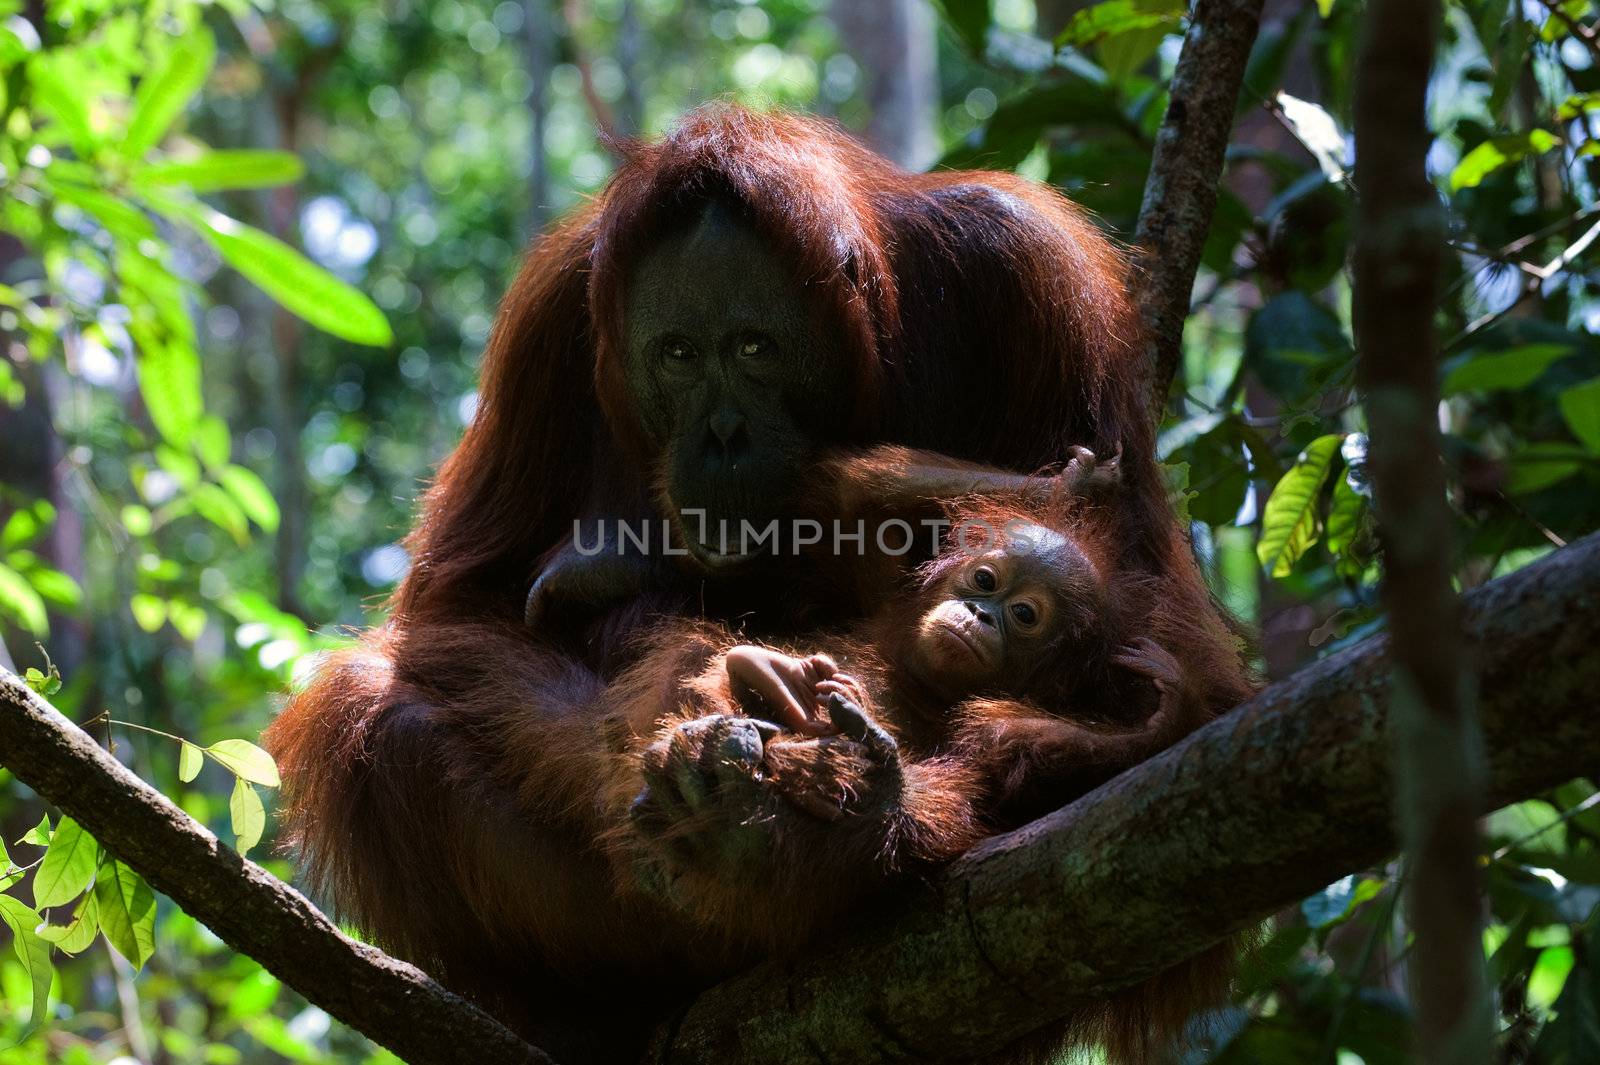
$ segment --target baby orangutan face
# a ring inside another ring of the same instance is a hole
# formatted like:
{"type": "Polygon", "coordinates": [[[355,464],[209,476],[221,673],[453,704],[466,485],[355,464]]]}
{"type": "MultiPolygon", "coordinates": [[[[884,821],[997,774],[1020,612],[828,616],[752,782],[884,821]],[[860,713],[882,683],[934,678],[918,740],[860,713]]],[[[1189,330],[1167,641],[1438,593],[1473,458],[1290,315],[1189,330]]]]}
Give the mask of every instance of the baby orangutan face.
{"type": "Polygon", "coordinates": [[[913,655],[915,670],[920,679],[947,697],[958,698],[993,688],[1019,689],[1062,641],[1089,630],[1105,602],[1101,575],[1069,536],[1034,523],[1019,521],[1008,524],[1004,540],[996,547],[937,569],[923,601],[930,604],[919,619],[913,655]]]}

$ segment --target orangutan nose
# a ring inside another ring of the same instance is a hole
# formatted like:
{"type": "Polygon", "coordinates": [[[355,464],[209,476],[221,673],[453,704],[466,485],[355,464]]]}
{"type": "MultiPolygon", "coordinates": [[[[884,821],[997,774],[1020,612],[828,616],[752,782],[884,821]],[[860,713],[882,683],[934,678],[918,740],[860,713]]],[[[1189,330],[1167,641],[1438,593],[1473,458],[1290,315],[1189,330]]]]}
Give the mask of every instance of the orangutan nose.
{"type": "Polygon", "coordinates": [[[731,409],[723,409],[713,414],[709,421],[710,428],[724,450],[731,452],[743,445],[746,434],[746,421],[743,415],[731,409]]]}
{"type": "Polygon", "coordinates": [[[963,600],[963,603],[967,608],[977,619],[981,623],[993,627],[995,623],[993,614],[978,602],[973,600],[963,600]]]}

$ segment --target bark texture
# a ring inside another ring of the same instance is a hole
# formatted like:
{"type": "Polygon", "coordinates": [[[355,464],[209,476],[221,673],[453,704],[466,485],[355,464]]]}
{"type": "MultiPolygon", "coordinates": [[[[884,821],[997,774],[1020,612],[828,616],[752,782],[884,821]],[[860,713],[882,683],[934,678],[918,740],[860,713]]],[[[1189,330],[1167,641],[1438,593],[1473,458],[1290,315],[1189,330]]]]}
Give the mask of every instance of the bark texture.
{"type": "Polygon", "coordinates": [[[1415,938],[1413,972],[1421,1059],[1438,1065],[1487,1061],[1491,1026],[1483,972],[1476,816],[1481,805],[1482,741],[1472,703],[1472,667],[1463,652],[1459,603],[1453,586],[1454,534],[1439,446],[1436,315],[1444,257],[1445,217],[1424,165],[1432,138],[1426,123],[1426,97],[1442,14],[1437,0],[1374,0],[1369,4],[1355,85],[1356,186],[1359,192],[1354,270],[1354,321],[1358,353],[1357,378],[1370,431],[1369,463],[1384,559],[1383,596],[1393,652],[1392,741],[1404,848],[1408,857],[1407,912],[1415,938]]]}
{"type": "Polygon", "coordinates": [[[1152,421],[1159,421],[1166,404],[1166,396],[1181,360],[1183,327],[1188,316],[1193,285],[1216,204],[1226,151],[1249,55],[1258,31],[1264,0],[1196,0],[1170,87],[1168,108],[1158,134],[1134,240],[1143,270],[1138,282],[1138,297],[1147,346],[1144,362],[1151,397],[1152,421]]]}

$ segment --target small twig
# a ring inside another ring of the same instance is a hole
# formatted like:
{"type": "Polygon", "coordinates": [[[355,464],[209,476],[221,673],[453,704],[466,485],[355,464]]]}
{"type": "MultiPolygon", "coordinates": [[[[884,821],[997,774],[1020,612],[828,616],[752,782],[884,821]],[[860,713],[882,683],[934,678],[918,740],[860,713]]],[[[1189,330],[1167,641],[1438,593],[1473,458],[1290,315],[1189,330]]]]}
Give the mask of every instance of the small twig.
{"type": "Polygon", "coordinates": [[[1594,27],[1584,25],[1566,11],[1559,0],[1540,0],[1541,5],[1547,9],[1557,19],[1566,25],[1574,36],[1580,40],[1589,50],[1597,62],[1600,62],[1600,36],[1594,27]]]}

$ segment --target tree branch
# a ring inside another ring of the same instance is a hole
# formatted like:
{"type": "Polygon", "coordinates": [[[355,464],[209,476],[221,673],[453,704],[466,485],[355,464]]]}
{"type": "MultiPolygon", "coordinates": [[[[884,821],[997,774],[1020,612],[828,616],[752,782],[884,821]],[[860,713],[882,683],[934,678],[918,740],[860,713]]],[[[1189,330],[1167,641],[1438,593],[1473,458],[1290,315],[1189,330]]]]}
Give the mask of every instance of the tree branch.
{"type": "Polygon", "coordinates": [[[345,936],[295,889],[239,855],[124,766],[11,672],[0,668],[0,760],[20,780],[83,826],[95,839],[237,951],[251,957],[329,1014],[382,1044],[413,1065],[482,1065],[486,1062],[552,1065],[551,1059],[467,1001],[440,986],[419,970],[345,936]]]}
{"type": "Polygon", "coordinates": [[[1448,506],[1436,411],[1439,401],[1435,315],[1439,303],[1446,223],[1425,164],[1432,138],[1427,125],[1426,100],[1442,13],[1438,0],[1373,0],[1368,8],[1355,83],[1356,186],[1360,192],[1353,271],[1357,377],[1370,432],[1369,461],[1384,562],[1382,592],[1392,644],[1391,731],[1400,821],[1409,870],[1406,891],[1409,923],[1415,934],[1414,973],[1421,1060],[1442,1065],[1486,1060],[1493,1026],[1484,987],[1476,817],[1481,805],[1483,747],[1471,699],[1471,668],[1462,655],[1460,608],[1452,583],[1454,522],[1448,506]]]}
{"type": "Polygon", "coordinates": [[[1141,266],[1136,292],[1145,335],[1144,367],[1153,422],[1159,422],[1181,357],[1183,328],[1189,312],[1193,285],[1217,200],[1217,193],[1247,61],[1258,31],[1264,0],[1196,0],[1170,87],[1168,107],[1158,134],[1134,238],[1141,266]]]}
{"type": "MultiPolygon", "coordinates": [[[[1377,637],[1316,663],[1066,809],[980,845],[927,886],[858,924],[837,943],[793,962],[764,964],[701,995],[675,1025],[659,1034],[656,1060],[667,1062],[761,1061],[772,1065],[963,1060],[992,1051],[1075,1009],[1156,974],[1345,875],[1383,859],[1395,846],[1385,707],[1390,669],[1387,637],[1377,637]]],[[[1593,726],[1593,693],[1600,679],[1600,535],[1594,535],[1467,596],[1467,631],[1481,665],[1480,698],[1489,755],[1485,809],[1522,799],[1600,766],[1600,731],[1593,726]]]]}

